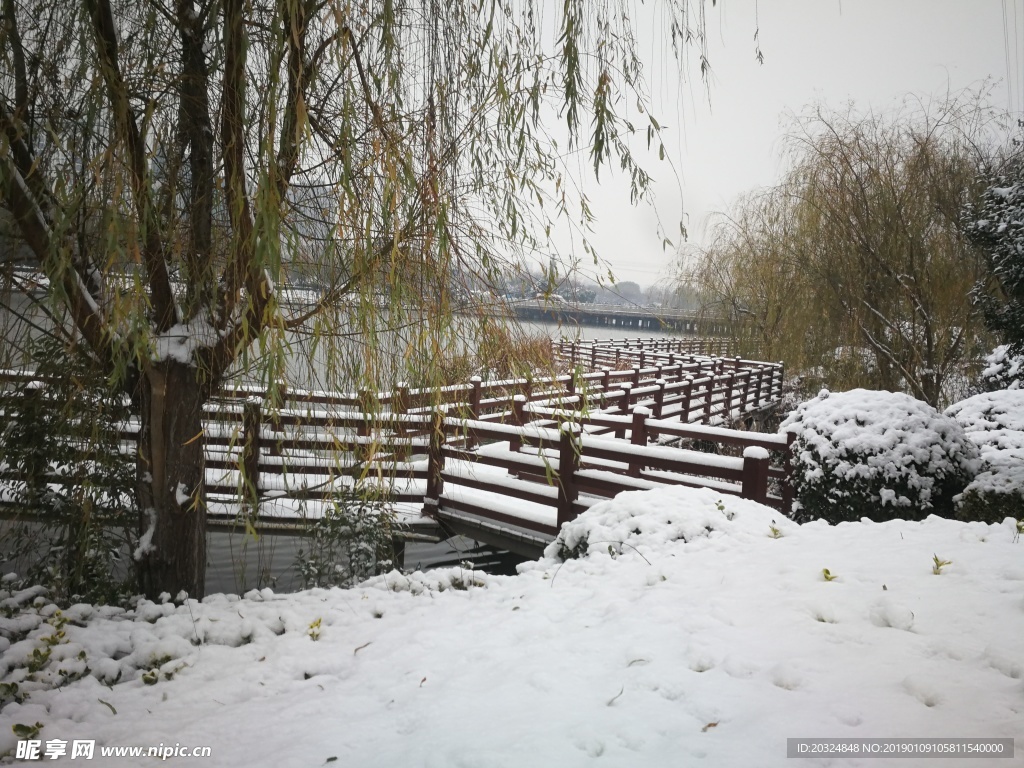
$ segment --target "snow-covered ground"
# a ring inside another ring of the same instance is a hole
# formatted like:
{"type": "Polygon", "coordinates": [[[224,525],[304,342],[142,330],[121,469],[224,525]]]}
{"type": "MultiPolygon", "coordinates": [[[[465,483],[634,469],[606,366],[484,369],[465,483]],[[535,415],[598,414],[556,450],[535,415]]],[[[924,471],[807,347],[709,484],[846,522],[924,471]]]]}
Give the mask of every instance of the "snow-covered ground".
{"type": "MultiPolygon", "coordinates": [[[[995,525],[944,521],[796,525],[764,506],[708,491],[676,488],[628,494],[595,506],[563,532],[566,547],[590,555],[562,563],[553,557],[524,566],[517,577],[498,577],[458,570],[380,577],[358,588],[279,595],[267,591],[166,605],[142,603],[132,613],[78,606],[65,612],[64,637],[45,642],[61,623],[42,599],[27,613],[15,604],[32,604],[33,594],[7,595],[3,633],[25,638],[1,642],[0,680],[17,683],[26,700],[0,710],[0,754],[16,747],[11,725],[42,725],[37,740],[96,740],[98,765],[153,765],[155,758],[99,758],[100,745],[211,746],[210,758],[169,758],[167,765],[404,767],[739,766],[1024,765],[1024,547],[1012,520],[995,525]],[[1017,751],[1014,759],[787,759],[789,737],[1012,737],[1017,751]],[[90,673],[56,688],[25,680],[27,657],[50,645],[50,658],[34,676],[58,684],[57,671],[90,673]]],[[[77,764],[68,756],[46,764],[77,764]]]]}

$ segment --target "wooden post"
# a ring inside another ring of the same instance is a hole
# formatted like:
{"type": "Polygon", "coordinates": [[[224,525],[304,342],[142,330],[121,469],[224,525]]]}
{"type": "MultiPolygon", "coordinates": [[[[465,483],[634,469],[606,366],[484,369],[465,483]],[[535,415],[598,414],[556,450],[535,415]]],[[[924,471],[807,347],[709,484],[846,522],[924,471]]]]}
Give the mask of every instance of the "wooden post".
{"type": "Polygon", "coordinates": [[[392,412],[395,419],[394,428],[397,442],[396,449],[396,460],[401,461],[407,460],[411,450],[411,445],[405,442],[408,432],[402,417],[407,414],[409,406],[409,389],[406,383],[400,382],[397,386],[392,403],[392,412]]]}
{"type": "Polygon", "coordinates": [[[562,424],[559,442],[558,494],[557,499],[557,518],[556,523],[559,528],[565,523],[575,518],[573,506],[578,497],[578,492],[575,475],[579,467],[579,451],[576,442],[576,434],[580,429],[578,425],[567,422],[562,424]]]}
{"type": "Polygon", "coordinates": [[[444,486],[442,477],[445,462],[444,449],[446,438],[445,415],[441,408],[435,410],[430,430],[428,453],[427,485],[422,515],[436,519],[444,486]]]}
{"type": "Polygon", "coordinates": [[[640,380],[641,366],[637,365],[634,365],[633,368],[632,384],[634,387],[639,385],[640,380]]]}
{"type": "Polygon", "coordinates": [[[282,438],[283,426],[281,418],[281,411],[287,407],[288,391],[287,384],[281,382],[278,386],[279,401],[275,403],[270,403],[269,427],[277,437],[270,445],[270,451],[272,455],[279,456],[282,454],[282,438]]]}
{"type": "Polygon", "coordinates": [[[593,371],[597,369],[597,347],[596,343],[591,343],[591,353],[590,370],[593,371]]]}
{"type": "Polygon", "coordinates": [[[716,375],[712,372],[708,375],[705,393],[702,423],[706,425],[710,424],[711,416],[712,402],[716,381],[716,375]]]}
{"type": "Polygon", "coordinates": [[[767,486],[769,462],[768,450],[758,446],[749,446],[744,450],[743,457],[742,484],[741,496],[763,504],[767,502],[767,486]]]}
{"type": "MultiPolygon", "coordinates": [[[[512,422],[515,426],[520,427],[524,425],[526,420],[525,407],[527,400],[526,395],[515,395],[513,401],[512,422]]],[[[522,445],[521,437],[517,435],[510,438],[510,450],[513,452],[520,452],[522,445]]]]}
{"type": "MultiPolygon", "coordinates": [[[[634,410],[631,428],[631,435],[630,444],[636,446],[647,446],[647,432],[646,419],[649,414],[648,408],[639,407],[634,410]]],[[[630,460],[628,464],[628,475],[635,477],[639,477],[644,466],[641,462],[635,462],[630,460]]]]}
{"type": "Polygon", "coordinates": [[[723,404],[722,418],[723,426],[731,427],[732,421],[732,403],[734,392],[734,388],[736,373],[732,372],[726,376],[726,385],[723,404]]]}
{"type": "Polygon", "coordinates": [[[262,406],[262,399],[258,397],[248,397],[243,407],[242,437],[243,441],[241,463],[243,490],[245,498],[244,503],[251,515],[255,516],[258,512],[260,493],[259,489],[260,481],[260,469],[262,406]]]}
{"type": "MultiPolygon", "coordinates": [[[[482,383],[480,376],[473,376],[470,380],[472,386],[472,390],[470,394],[469,413],[470,420],[476,420],[480,418],[481,387],[482,383]]],[[[476,447],[476,442],[474,438],[467,434],[465,444],[467,449],[471,450],[476,447]]]]}
{"type": "Polygon", "coordinates": [[[757,378],[755,387],[753,407],[756,410],[761,408],[761,398],[763,385],[763,381],[766,368],[764,365],[758,365],[757,378]]]}
{"type": "Polygon", "coordinates": [[[475,420],[480,418],[481,387],[482,383],[481,377],[477,376],[473,376],[470,380],[472,386],[472,390],[470,394],[469,413],[469,418],[475,420]]]}
{"type": "MultiPolygon", "coordinates": [[[[360,389],[358,392],[358,402],[362,418],[357,428],[357,437],[362,438],[367,438],[371,435],[370,414],[374,410],[373,397],[373,393],[366,389],[360,389]]],[[[369,441],[359,440],[355,455],[362,461],[368,461],[372,458],[371,453],[371,446],[369,441]]]]}
{"type": "Polygon", "coordinates": [[[691,374],[686,374],[686,383],[683,394],[683,398],[681,406],[680,419],[681,423],[689,423],[689,416],[691,404],[694,376],[691,374]]]}
{"type": "Polygon", "coordinates": [[[656,381],[658,388],[658,390],[654,398],[654,407],[653,414],[654,418],[662,418],[662,413],[666,388],[666,379],[659,377],[656,381]]]}

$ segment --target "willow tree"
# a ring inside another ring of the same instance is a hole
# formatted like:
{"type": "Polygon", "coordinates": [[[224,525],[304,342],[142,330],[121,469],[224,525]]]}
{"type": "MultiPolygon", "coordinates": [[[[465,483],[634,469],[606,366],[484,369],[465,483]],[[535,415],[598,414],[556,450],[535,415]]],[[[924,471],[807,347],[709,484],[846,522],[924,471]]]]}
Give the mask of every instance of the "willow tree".
{"type": "Polygon", "coordinates": [[[699,262],[695,275],[710,300],[729,311],[748,355],[770,354],[831,387],[861,386],[907,392],[935,406],[956,396],[967,380],[967,369],[987,343],[980,314],[970,294],[985,269],[977,251],[960,233],[961,211],[979,194],[978,173],[988,129],[988,115],[969,94],[943,104],[884,113],[832,112],[820,107],[799,122],[790,138],[792,169],[781,185],[742,201],[734,215],[720,224],[716,237],[699,262]]]}
{"type": "MultiPolygon", "coordinates": [[[[627,140],[633,131],[657,146],[660,126],[647,111],[630,5],[566,0],[555,13],[544,2],[355,0],[3,0],[0,86],[0,197],[47,276],[55,305],[113,385],[129,396],[140,422],[135,492],[142,514],[141,562],[146,593],[203,592],[205,522],[202,405],[242,366],[266,383],[273,399],[292,346],[309,339],[327,372],[342,368],[371,385],[396,361],[444,354],[453,333],[451,288],[467,274],[485,274],[511,254],[540,248],[556,218],[587,219],[585,200],[574,210],[561,158],[568,152],[587,152],[595,173],[612,163],[632,181],[634,196],[643,196],[650,179],[634,160],[627,140]],[[638,104],[633,124],[617,111],[638,104]]],[[[658,8],[677,54],[703,46],[703,5],[680,0],[658,8]]]]}

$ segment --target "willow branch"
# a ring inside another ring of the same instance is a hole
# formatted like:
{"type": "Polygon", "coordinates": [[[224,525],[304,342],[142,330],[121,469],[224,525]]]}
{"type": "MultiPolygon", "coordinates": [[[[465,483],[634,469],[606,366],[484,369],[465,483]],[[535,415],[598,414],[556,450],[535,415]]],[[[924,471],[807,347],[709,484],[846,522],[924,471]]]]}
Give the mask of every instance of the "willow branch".
{"type": "Polygon", "coordinates": [[[96,44],[99,67],[107,89],[118,139],[127,150],[129,174],[137,213],[145,238],[142,249],[143,260],[147,273],[156,329],[158,333],[164,332],[178,321],[167,265],[164,257],[161,239],[162,229],[150,196],[146,146],[129,101],[127,87],[119,67],[117,35],[109,0],[86,0],[96,44]]]}

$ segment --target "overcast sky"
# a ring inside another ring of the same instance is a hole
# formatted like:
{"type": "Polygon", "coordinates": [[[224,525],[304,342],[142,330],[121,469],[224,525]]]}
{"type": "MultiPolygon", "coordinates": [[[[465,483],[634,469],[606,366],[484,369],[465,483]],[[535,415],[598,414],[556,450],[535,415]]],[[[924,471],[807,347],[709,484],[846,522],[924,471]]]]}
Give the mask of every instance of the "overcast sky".
{"type": "MultiPolygon", "coordinates": [[[[755,6],[754,0],[720,0],[709,16],[711,77],[706,91],[696,71],[680,84],[675,65],[667,62],[658,42],[652,45],[650,76],[656,115],[669,126],[667,147],[680,177],[678,181],[664,163],[647,162],[656,179],[657,209],[667,233],[678,241],[678,222],[683,211],[691,243],[701,244],[708,214],[726,210],[742,192],[775,183],[786,169],[779,156],[786,115],[819,100],[834,108],[851,102],[880,110],[896,104],[909,94],[935,98],[992,80],[991,105],[1019,113],[1024,103],[1024,0],[767,0],[755,6]],[[755,61],[754,30],[759,28],[764,64],[755,61]]],[[[588,190],[600,219],[594,239],[618,279],[647,285],[671,273],[674,252],[662,250],[653,210],[625,208],[628,195],[620,184],[593,186],[591,175],[588,190]]],[[[652,39],[660,24],[652,19],[652,39]]]]}

